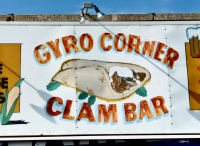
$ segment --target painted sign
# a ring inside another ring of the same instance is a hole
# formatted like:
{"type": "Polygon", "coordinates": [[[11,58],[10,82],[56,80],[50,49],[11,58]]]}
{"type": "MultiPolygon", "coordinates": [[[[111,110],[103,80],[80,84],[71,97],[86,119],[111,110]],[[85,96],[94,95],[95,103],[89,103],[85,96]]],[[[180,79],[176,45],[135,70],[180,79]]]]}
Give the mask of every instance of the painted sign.
{"type": "Polygon", "coordinates": [[[57,26],[52,26],[49,22],[45,25],[24,25],[24,24],[13,26],[11,31],[9,25],[3,25],[0,29],[1,34],[0,39],[0,96],[1,116],[0,135],[4,136],[17,135],[58,135],[87,134],[127,134],[198,133],[198,128],[200,128],[200,77],[199,73],[200,69],[199,59],[200,54],[199,35],[199,29],[192,24],[188,25],[172,24],[158,24],[147,25],[146,23],[118,26],[114,22],[112,25],[98,26],[80,26],[76,25],[68,26],[63,25],[57,26]]]}

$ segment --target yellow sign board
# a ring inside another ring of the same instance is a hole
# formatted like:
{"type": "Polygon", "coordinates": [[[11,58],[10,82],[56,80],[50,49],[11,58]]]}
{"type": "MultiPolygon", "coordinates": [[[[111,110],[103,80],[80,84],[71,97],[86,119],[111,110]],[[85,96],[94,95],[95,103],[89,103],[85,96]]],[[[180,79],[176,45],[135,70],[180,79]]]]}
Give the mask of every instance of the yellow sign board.
{"type": "MultiPolygon", "coordinates": [[[[5,89],[8,88],[9,92],[11,89],[20,78],[21,70],[21,44],[0,44],[0,62],[1,66],[0,77],[0,92],[3,94],[1,95],[5,94],[5,89]]],[[[18,100],[14,112],[20,112],[20,100],[18,100]]],[[[2,106],[2,104],[1,103],[0,106],[0,110],[2,106]]]]}

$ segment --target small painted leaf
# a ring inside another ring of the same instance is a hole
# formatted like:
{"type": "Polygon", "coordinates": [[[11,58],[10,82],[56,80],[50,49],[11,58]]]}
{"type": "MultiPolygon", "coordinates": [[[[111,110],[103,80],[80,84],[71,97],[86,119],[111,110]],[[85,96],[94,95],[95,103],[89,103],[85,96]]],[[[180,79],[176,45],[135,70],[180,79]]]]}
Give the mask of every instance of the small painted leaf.
{"type": "Polygon", "coordinates": [[[20,79],[15,85],[17,87],[19,87],[24,79],[24,78],[20,79]]]}
{"type": "Polygon", "coordinates": [[[79,94],[78,98],[79,100],[83,100],[87,98],[88,97],[88,93],[86,92],[81,92],[83,93],[79,94]]]}
{"type": "Polygon", "coordinates": [[[23,78],[21,79],[16,83],[14,87],[13,86],[9,92],[8,94],[8,89],[6,89],[5,94],[5,101],[2,106],[1,124],[4,125],[8,123],[13,113],[16,106],[17,101],[19,98],[20,94],[19,87],[23,81],[25,79],[23,78]]]}
{"type": "Polygon", "coordinates": [[[95,95],[91,95],[88,99],[88,103],[90,106],[94,104],[96,100],[96,96],[95,95]]]}
{"type": "Polygon", "coordinates": [[[13,104],[7,116],[3,119],[2,118],[1,124],[4,125],[8,123],[13,113],[16,106],[17,102],[19,98],[20,97],[18,97],[13,104]]]}
{"type": "Polygon", "coordinates": [[[51,91],[56,90],[60,85],[61,87],[61,83],[54,81],[52,82],[50,82],[46,87],[48,91],[51,91]]]}
{"type": "Polygon", "coordinates": [[[1,116],[1,124],[2,124],[6,123],[4,121],[6,120],[7,106],[8,92],[8,87],[5,92],[5,101],[2,105],[1,116]]]}
{"type": "Polygon", "coordinates": [[[136,94],[140,95],[138,96],[146,97],[147,95],[147,91],[145,87],[143,87],[139,88],[136,92],[136,94]]]}

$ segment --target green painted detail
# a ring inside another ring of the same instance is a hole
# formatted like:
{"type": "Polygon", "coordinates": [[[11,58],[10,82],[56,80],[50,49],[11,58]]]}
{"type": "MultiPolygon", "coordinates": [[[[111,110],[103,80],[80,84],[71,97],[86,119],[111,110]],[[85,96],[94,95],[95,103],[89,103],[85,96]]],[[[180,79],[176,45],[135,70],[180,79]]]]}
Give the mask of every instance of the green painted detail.
{"type": "MultiPolygon", "coordinates": [[[[6,89],[5,94],[5,101],[2,106],[1,120],[1,124],[4,125],[8,123],[13,113],[15,108],[20,95],[18,96],[11,107],[10,112],[9,110],[7,117],[6,115],[7,111],[7,107],[8,93],[8,89],[6,89]]],[[[19,87],[24,79],[24,78],[20,79],[15,85],[15,87],[19,87]]]]}
{"type": "Polygon", "coordinates": [[[96,100],[96,96],[95,95],[91,95],[88,99],[88,103],[90,106],[94,104],[96,100]]]}
{"type": "Polygon", "coordinates": [[[24,79],[24,78],[20,79],[15,85],[15,87],[19,87],[24,79]]]}
{"type": "Polygon", "coordinates": [[[50,82],[46,87],[48,91],[51,91],[56,90],[60,85],[61,87],[61,83],[54,81],[52,82],[50,82]]]}
{"type": "Polygon", "coordinates": [[[143,87],[139,88],[136,92],[136,94],[140,95],[138,96],[146,97],[147,95],[147,91],[145,87],[143,87]]]}
{"type": "MultiPolygon", "coordinates": [[[[16,99],[11,108],[7,116],[4,117],[4,119],[2,119],[1,124],[4,125],[8,123],[14,111],[16,105],[19,98],[20,97],[16,98],[16,99]]],[[[7,107],[7,106],[6,105],[6,107],[7,107]]],[[[6,112],[5,113],[6,115],[6,112]]]]}
{"type": "Polygon", "coordinates": [[[83,92],[79,94],[78,98],[79,100],[83,100],[87,98],[88,97],[88,93],[87,92],[83,92]]]}
{"type": "Polygon", "coordinates": [[[8,87],[5,92],[5,101],[2,105],[2,109],[1,112],[2,110],[1,115],[1,124],[5,124],[6,118],[7,106],[8,92],[8,87]]]}

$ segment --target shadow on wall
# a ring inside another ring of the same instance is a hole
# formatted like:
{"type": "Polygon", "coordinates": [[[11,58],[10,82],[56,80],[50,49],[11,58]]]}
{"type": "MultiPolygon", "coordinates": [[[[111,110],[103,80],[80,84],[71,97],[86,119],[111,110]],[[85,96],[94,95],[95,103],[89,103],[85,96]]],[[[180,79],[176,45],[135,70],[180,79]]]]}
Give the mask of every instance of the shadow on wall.
{"type": "MultiPolygon", "coordinates": [[[[30,104],[31,107],[41,116],[45,119],[53,123],[56,123],[55,119],[53,118],[55,117],[50,116],[46,111],[46,105],[43,106],[45,107],[40,107],[36,105],[30,104]]],[[[40,96],[45,102],[48,101],[51,96],[51,95],[46,92],[42,91],[43,90],[38,90],[36,89],[37,92],[40,96]]]]}
{"type": "MultiPolygon", "coordinates": [[[[200,94],[197,93],[190,90],[189,92],[189,96],[190,94],[196,102],[200,105],[200,98],[200,94]]],[[[200,110],[200,106],[199,105],[199,109],[195,109],[198,110],[200,110]]]]}
{"type": "Polygon", "coordinates": [[[200,111],[198,110],[199,111],[195,110],[193,111],[189,109],[186,110],[191,114],[189,115],[191,115],[197,120],[200,122],[200,111]]]}
{"type": "MultiPolygon", "coordinates": [[[[197,120],[200,122],[200,113],[199,109],[200,111],[200,107],[199,105],[199,108],[194,110],[192,108],[191,110],[191,106],[189,110],[188,108],[187,110],[190,114],[191,115],[197,120]]],[[[190,90],[189,92],[189,96],[190,96],[200,105],[200,96],[199,94],[190,90]]],[[[191,104],[190,102],[189,104],[191,104]]]]}

